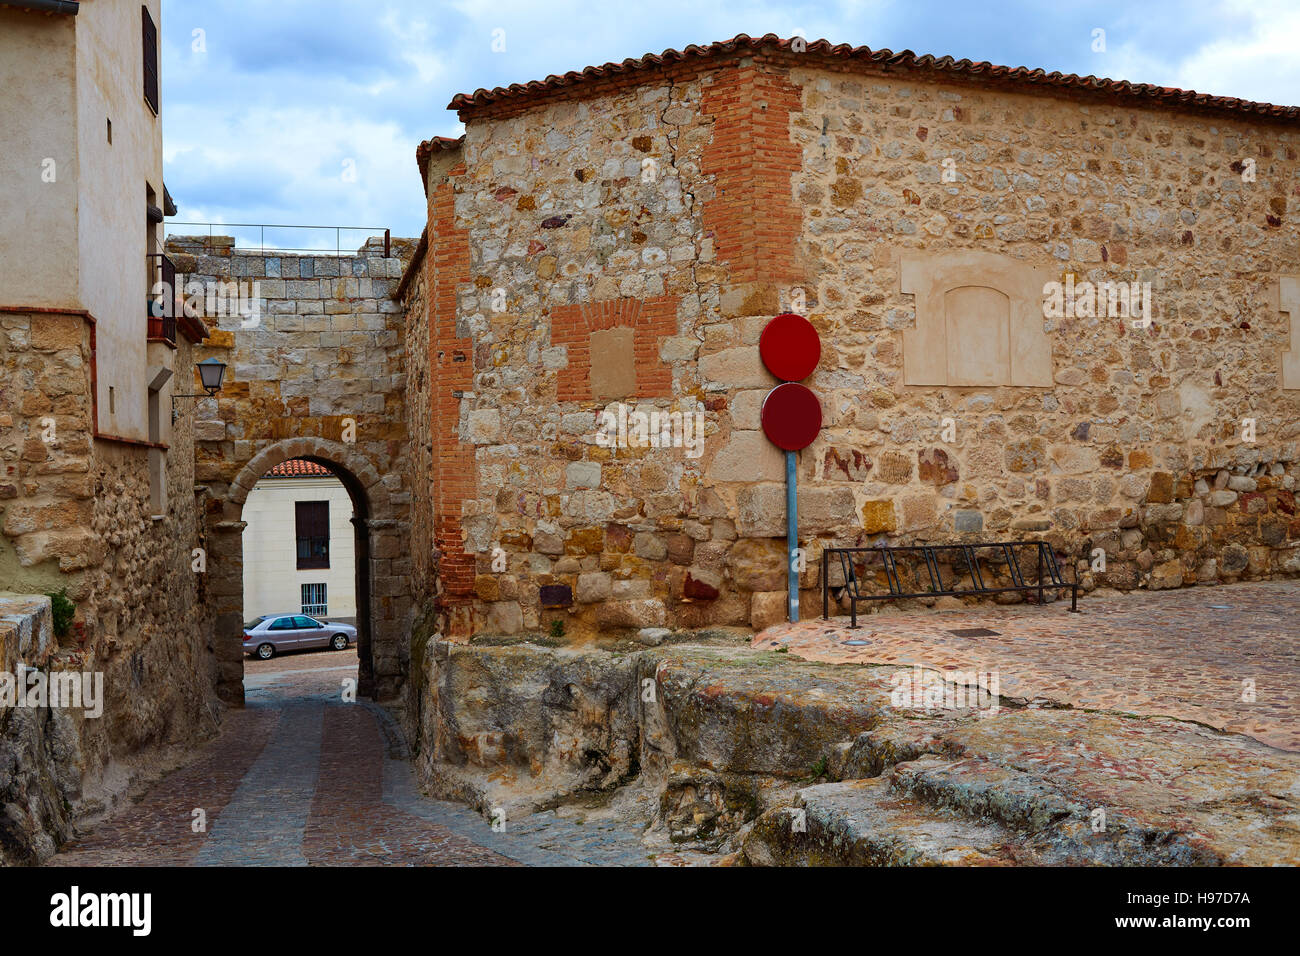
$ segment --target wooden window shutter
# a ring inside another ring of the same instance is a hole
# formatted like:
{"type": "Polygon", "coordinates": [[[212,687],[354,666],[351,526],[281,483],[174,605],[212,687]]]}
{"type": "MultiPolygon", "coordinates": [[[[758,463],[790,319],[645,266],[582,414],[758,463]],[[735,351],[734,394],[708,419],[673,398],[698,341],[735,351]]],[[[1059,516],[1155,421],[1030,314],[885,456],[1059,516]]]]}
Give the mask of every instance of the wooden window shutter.
{"type": "Polygon", "coordinates": [[[156,114],[159,110],[158,49],[157,30],[147,8],[142,7],[142,32],[144,97],[156,114]]]}
{"type": "Polygon", "coordinates": [[[297,547],[297,566],[299,568],[329,568],[329,503],[325,501],[300,501],[295,503],[296,541],[297,547]]]}

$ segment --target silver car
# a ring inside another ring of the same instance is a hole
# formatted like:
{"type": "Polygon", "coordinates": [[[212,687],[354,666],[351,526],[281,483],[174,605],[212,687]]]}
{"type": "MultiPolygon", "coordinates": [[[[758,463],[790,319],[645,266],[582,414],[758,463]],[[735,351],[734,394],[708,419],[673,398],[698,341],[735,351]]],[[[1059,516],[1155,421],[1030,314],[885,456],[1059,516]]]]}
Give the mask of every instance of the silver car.
{"type": "Polygon", "coordinates": [[[345,650],[357,637],[356,628],[348,624],[323,622],[309,616],[298,614],[262,615],[245,625],[243,636],[243,652],[263,660],[271,659],[275,654],[286,651],[328,647],[337,650],[345,650]]]}

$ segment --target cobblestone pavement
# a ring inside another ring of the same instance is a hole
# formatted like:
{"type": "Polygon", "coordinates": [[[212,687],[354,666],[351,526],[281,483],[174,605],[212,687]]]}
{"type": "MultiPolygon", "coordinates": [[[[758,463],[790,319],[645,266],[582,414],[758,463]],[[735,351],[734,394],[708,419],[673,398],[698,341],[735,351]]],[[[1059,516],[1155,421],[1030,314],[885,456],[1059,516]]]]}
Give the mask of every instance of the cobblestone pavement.
{"type": "Polygon", "coordinates": [[[227,711],[220,735],[130,805],[49,860],[52,866],[153,865],[561,865],[649,865],[639,828],[615,823],[586,824],[549,812],[506,823],[504,832],[494,832],[489,821],[463,805],[433,800],[420,794],[399,734],[384,710],[367,703],[345,704],[341,692],[343,679],[356,676],[355,651],[298,654],[246,663],[246,708],[227,711]],[[194,810],[206,814],[206,829],[194,832],[194,810]]]}
{"type": "Polygon", "coordinates": [[[847,616],[826,621],[819,618],[775,626],[753,637],[753,645],[766,649],[783,646],[804,659],[828,662],[920,665],[935,670],[997,672],[1001,696],[1029,700],[1040,699],[1082,708],[1174,717],[1249,736],[1282,750],[1300,751],[1300,582],[1284,581],[1080,597],[1078,614],[1069,613],[1067,600],[1043,606],[974,606],[959,610],[859,615],[859,629],[850,630],[847,616]],[[953,631],[983,627],[998,633],[982,636],[959,636],[953,631]]]}

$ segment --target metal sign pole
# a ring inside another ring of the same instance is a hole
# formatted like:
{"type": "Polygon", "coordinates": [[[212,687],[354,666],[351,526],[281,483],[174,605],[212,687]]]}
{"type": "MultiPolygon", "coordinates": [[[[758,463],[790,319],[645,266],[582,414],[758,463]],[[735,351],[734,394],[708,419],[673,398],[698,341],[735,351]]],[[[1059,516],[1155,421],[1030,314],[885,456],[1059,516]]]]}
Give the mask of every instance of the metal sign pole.
{"type": "Polygon", "coordinates": [[[787,568],[787,609],[789,622],[796,623],[799,619],[798,579],[803,562],[798,543],[797,477],[797,451],[807,447],[815,440],[822,423],[822,410],[817,395],[797,381],[811,375],[819,363],[821,352],[820,339],[813,325],[804,316],[784,312],[770,321],[764,328],[759,341],[760,356],[767,370],[783,382],[769,392],[763,401],[760,414],[763,431],[771,442],[786,452],[787,568]]]}
{"type": "Polygon", "coordinates": [[[787,552],[788,608],[788,617],[791,624],[799,621],[798,570],[798,549],[797,476],[797,451],[786,451],[787,552]]]}

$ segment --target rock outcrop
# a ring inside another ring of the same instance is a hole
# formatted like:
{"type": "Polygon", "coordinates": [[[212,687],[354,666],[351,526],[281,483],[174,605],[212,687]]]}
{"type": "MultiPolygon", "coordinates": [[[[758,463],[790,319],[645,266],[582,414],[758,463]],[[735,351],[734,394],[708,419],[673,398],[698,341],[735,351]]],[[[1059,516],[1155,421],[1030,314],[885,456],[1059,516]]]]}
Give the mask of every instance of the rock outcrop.
{"type": "Polygon", "coordinates": [[[433,638],[424,657],[429,699],[421,729],[420,777],[433,794],[466,800],[484,812],[515,815],[545,808],[585,814],[616,814],[644,820],[647,848],[746,865],[1204,865],[1300,862],[1300,757],[1239,736],[1172,719],[1030,707],[1004,698],[996,709],[911,710],[891,705],[893,666],[828,666],[723,643],[596,649],[448,644],[433,638]]]}

